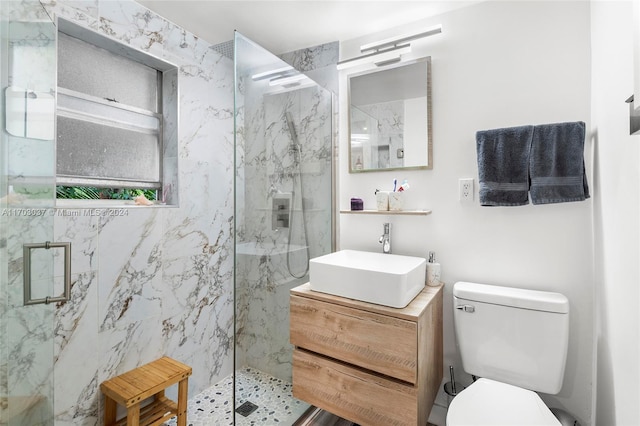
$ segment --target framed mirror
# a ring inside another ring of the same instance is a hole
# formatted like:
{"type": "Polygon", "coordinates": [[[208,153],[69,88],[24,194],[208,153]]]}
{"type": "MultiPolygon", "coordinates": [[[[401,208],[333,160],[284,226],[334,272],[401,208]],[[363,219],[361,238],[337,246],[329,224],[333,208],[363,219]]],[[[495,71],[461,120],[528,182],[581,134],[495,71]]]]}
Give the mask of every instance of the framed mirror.
{"type": "Polygon", "coordinates": [[[351,173],[404,169],[432,169],[431,68],[431,57],[423,58],[350,75],[348,79],[349,107],[349,160],[351,173]]]}

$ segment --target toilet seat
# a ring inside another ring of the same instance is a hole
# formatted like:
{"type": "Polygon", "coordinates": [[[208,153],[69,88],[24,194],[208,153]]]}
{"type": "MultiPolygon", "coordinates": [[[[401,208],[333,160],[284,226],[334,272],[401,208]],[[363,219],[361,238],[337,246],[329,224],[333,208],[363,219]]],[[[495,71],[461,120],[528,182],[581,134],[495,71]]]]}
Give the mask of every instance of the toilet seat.
{"type": "Polygon", "coordinates": [[[516,425],[523,426],[561,426],[561,424],[541,399],[535,392],[511,385],[487,379],[481,378],[457,395],[452,401],[448,409],[446,420],[446,426],[512,426],[516,425]]]}

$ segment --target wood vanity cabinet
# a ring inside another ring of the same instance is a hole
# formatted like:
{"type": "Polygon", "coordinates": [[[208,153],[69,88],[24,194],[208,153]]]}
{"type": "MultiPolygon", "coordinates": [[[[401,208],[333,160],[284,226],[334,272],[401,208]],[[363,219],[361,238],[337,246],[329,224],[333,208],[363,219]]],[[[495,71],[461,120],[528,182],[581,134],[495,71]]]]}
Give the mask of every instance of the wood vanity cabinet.
{"type": "Polygon", "coordinates": [[[363,426],[384,425],[410,425],[425,426],[443,376],[442,309],[443,287],[427,287],[405,308],[397,309],[311,291],[308,283],[290,290],[290,341],[295,346],[293,356],[293,396],[363,426]]]}

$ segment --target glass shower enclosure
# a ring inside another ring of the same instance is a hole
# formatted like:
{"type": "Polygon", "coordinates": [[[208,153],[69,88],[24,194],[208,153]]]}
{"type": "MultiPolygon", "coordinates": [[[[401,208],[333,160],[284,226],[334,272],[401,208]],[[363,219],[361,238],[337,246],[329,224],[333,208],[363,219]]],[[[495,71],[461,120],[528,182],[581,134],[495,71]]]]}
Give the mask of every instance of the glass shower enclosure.
{"type": "Polygon", "coordinates": [[[36,426],[53,425],[54,357],[54,336],[56,303],[50,303],[61,291],[62,272],[54,268],[53,256],[60,255],[57,249],[52,249],[54,217],[50,214],[55,200],[54,94],[56,85],[55,48],[55,26],[38,1],[0,1],[0,87],[2,91],[0,106],[0,386],[0,424],[12,426],[36,426]]]}
{"type": "Polygon", "coordinates": [[[235,388],[235,424],[249,424],[252,420],[264,424],[293,424],[310,406],[291,396],[292,364],[292,346],[289,342],[289,290],[308,281],[308,259],[331,252],[332,246],[332,206],[331,199],[332,177],[332,94],[274,55],[237,32],[235,38],[235,204],[235,388]]]}

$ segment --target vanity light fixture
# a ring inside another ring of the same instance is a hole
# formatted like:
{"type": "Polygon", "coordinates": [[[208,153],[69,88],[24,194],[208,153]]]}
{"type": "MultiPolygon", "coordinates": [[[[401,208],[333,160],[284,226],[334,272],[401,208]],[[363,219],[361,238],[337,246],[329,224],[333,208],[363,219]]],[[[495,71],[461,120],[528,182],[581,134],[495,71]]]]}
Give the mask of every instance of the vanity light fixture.
{"type": "Polygon", "coordinates": [[[293,85],[299,85],[304,80],[309,78],[303,74],[297,74],[289,76],[282,77],[278,77],[274,78],[269,81],[269,86],[283,86],[285,87],[293,85]]]}
{"type": "Polygon", "coordinates": [[[308,84],[313,82],[307,76],[299,72],[291,66],[287,66],[258,73],[251,76],[253,81],[269,80],[268,85],[275,88],[280,87],[286,89],[308,84]]]}
{"type": "Polygon", "coordinates": [[[287,66],[280,68],[271,70],[259,73],[252,75],[252,80],[257,81],[275,77],[284,77],[296,73],[295,69],[291,66],[287,66]]]}
{"type": "Polygon", "coordinates": [[[438,34],[442,32],[442,25],[438,25],[418,33],[406,34],[363,45],[360,48],[361,53],[365,53],[374,51],[375,52],[400,45],[406,44],[414,40],[427,37],[438,34]]]}
{"type": "Polygon", "coordinates": [[[366,44],[361,46],[360,50],[364,55],[354,58],[338,62],[337,67],[338,70],[357,66],[369,63],[373,63],[377,66],[384,66],[401,60],[401,55],[411,51],[411,46],[410,42],[419,39],[442,33],[442,25],[438,25],[416,33],[406,34],[366,44]]]}
{"type": "Polygon", "coordinates": [[[410,43],[404,45],[398,46],[364,55],[354,58],[338,62],[337,65],[337,69],[340,70],[365,64],[374,63],[378,66],[381,66],[400,61],[402,54],[410,53],[411,49],[410,43]]]}

